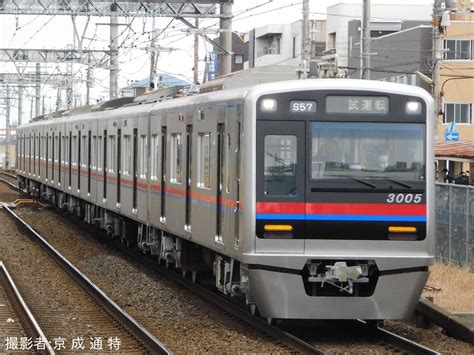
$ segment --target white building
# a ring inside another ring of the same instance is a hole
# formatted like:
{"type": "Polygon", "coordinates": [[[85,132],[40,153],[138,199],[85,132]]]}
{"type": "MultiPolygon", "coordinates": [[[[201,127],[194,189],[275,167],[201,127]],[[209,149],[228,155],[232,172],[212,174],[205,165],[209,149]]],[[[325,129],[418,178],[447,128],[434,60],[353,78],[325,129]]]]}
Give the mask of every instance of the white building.
{"type": "MultiPolygon", "coordinates": [[[[401,20],[431,21],[433,8],[432,1],[422,0],[414,0],[407,2],[401,1],[386,0],[382,1],[371,1],[371,32],[379,32],[383,34],[400,30],[401,20]]],[[[362,7],[363,1],[360,0],[355,3],[344,2],[331,6],[327,8],[327,16],[326,31],[327,35],[326,44],[326,50],[335,49],[338,59],[339,66],[347,66],[348,50],[350,46],[348,32],[348,22],[357,19],[361,20],[362,14],[362,7]]]]}
{"type": "MultiPolygon", "coordinates": [[[[301,61],[301,45],[302,20],[287,24],[271,24],[254,29],[245,35],[244,41],[249,44],[249,60],[244,63],[244,69],[272,65],[285,65],[298,67],[301,61]]],[[[310,21],[311,53],[313,58],[319,58],[325,47],[325,39],[326,35],[325,28],[325,21],[310,21]]]]}

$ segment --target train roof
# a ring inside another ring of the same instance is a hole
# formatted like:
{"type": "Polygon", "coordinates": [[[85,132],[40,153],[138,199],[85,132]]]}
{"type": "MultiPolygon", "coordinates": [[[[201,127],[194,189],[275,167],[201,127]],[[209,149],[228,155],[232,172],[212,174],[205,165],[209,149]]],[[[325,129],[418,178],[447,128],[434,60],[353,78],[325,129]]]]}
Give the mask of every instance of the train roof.
{"type": "Polygon", "coordinates": [[[432,102],[432,96],[425,90],[418,87],[381,81],[353,79],[307,79],[303,80],[292,80],[263,83],[257,85],[210,92],[170,99],[155,92],[151,93],[156,101],[142,97],[136,99],[128,97],[108,101],[99,105],[76,108],[68,111],[62,111],[39,117],[27,125],[30,126],[43,125],[56,122],[59,117],[67,121],[79,119],[98,118],[99,112],[101,117],[115,115],[121,116],[131,111],[154,112],[172,109],[177,106],[200,106],[205,107],[213,102],[242,101],[249,97],[255,99],[261,95],[288,91],[307,90],[336,90],[347,89],[359,91],[372,91],[385,92],[391,94],[407,94],[423,98],[427,103],[432,102]]]}

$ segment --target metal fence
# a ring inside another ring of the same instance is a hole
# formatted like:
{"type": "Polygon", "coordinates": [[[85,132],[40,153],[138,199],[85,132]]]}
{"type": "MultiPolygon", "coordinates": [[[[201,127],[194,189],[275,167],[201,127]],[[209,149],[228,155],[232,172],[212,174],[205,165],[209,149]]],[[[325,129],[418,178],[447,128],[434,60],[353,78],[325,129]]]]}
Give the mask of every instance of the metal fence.
{"type": "Polygon", "coordinates": [[[474,269],[474,186],[470,186],[438,183],[436,185],[436,257],[446,262],[451,262],[474,269]]]}

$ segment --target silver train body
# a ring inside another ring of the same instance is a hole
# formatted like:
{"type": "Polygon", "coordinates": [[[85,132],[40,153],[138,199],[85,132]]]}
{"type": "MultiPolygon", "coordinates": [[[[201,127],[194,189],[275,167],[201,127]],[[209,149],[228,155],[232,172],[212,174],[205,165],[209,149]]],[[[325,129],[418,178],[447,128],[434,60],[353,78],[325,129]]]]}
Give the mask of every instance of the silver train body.
{"type": "Polygon", "coordinates": [[[428,276],[428,267],[434,262],[434,218],[433,101],[428,93],[416,87],[372,81],[327,79],[277,82],[150,103],[60,116],[36,121],[18,128],[17,171],[20,183],[28,190],[123,240],[194,276],[202,272],[213,272],[217,289],[230,296],[241,297],[263,317],[277,319],[398,319],[408,317],[414,309],[428,276]],[[325,145],[343,155],[330,158],[318,156],[323,150],[325,145]],[[381,159],[385,167],[368,167],[381,159]]]}

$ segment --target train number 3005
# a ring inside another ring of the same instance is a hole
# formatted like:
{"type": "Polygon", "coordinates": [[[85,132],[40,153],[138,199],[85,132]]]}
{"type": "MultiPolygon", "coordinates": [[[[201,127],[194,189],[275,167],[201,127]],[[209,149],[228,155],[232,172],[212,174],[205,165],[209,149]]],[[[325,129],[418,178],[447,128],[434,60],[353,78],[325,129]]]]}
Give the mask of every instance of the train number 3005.
{"type": "Polygon", "coordinates": [[[387,203],[400,203],[398,204],[404,203],[408,204],[413,203],[417,204],[421,202],[422,200],[422,194],[407,194],[399,193],[401,194],[390,193],[387,199],[387,203]]]}

